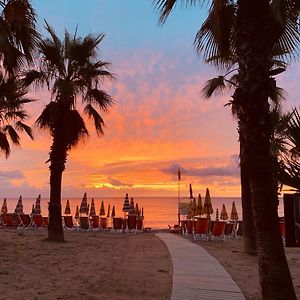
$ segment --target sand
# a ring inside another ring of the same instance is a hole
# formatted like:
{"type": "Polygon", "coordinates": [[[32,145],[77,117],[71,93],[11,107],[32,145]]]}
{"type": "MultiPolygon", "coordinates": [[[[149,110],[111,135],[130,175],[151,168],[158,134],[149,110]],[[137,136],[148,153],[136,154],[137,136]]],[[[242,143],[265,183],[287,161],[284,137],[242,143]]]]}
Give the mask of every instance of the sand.
{"type": "MultiPolygon", "coordinates": [[[[47,230],[10,230],[0,229],[0,299],[43,299],[81,299],[85,300],[100,299],[139,299],[153,299],[157,300],[170,299],[172,284],[172,262],[165,244],[152,233],[126,234],[115,234],[96,232],[65,232],[67,243],[56,243],[44,241],[47,235],[47,230]]],[[[246,255],[243,251],[243,241],[239,239],[226,239],[225,243],[197,241],[195,243],[204,248],[220,262],[230,274],[245,295],[247,299],[260,299],[258,279],[257,257],[246,255]]],[[[300,248],[285,248],[297,296],[300,300],[300,248]]]]}
{"type": "MultiPolygon", "coordinates": [[[[248,255],[243,252],[243,239],[226,239],[226,242],[213,242],[197,241],[195,242],[203,247],[223,265],[240,288],[247,299],[261,299],[258,278],[258,266],[257,257],[248,255]]],[[[285,250],[291,273],[297,297],[297,299],[300,299],[300,248],[285,248],[285,250]]]]}
{"type": "Polygon", "coordinates": [[[166,245],[152,233],[128,234],[115,234],[95,232],[67,232],[65,235],[67,243],[56,243],[44,241],[47,235],[47,230],[5,230],[1,229],[0,236],[0,299],[82,299],[86,300],[99,299],[170,299],[172,280],[172,264],[166,245]]]}

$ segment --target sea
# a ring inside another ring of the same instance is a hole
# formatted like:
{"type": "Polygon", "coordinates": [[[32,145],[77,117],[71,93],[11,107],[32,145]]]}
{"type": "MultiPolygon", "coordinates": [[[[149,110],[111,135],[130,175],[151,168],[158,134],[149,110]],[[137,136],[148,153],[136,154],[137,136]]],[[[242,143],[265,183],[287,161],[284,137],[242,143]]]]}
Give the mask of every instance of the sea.
{"type": "MultiPolygon", "coordinates": [[[[178,222],[178,197],[134,197],[134,203],[138,203],[139,208],[143,208],[144,212],[144,226],[153,228],[154,229],[168,229],[168,224],[172,226],[178,222]]],[[[242,216],[241,198],[237,197],[212,197],[211,199],[214,212],[211,219],[214,219],[216,215],[216,210],[218,209],[220,215],[223,203],[224,204],[229,216],[231,211],[232,203],[234,200],[240,220],[242,216]]],[[[100,212],[101,201],[105,202],[104,203],[106,214],[110,203],[110,207],[115,206],[116,216],[122,217],[125,215],[122,211],[124,198],[120,197],[109,197],[105,198],[94,198],[95,205],[97,214],[100,212]]],[[[62,214],[64,211],[67,199],[70,202],[71,214],[75,215],[77,205],[80,206],[82,198],[62,198],[62,214]]],[[[23,207],[24,213],[31,213],[33,204],[35,204],[35,198],[23,198],[23,207]]],[[[41,197],[41,212],[45,217],[48,213],[48,205],[49,199],[41,197]]],[[[19,199],[17,198],[7,198],[8,212],[13,212],[19,199]]],[[[278,210],[279,216],[283,216],[283,200],[280,199],[278,210]]],[[[88,203],[91,203],[91,198],[88,198],[88,203]]]]}

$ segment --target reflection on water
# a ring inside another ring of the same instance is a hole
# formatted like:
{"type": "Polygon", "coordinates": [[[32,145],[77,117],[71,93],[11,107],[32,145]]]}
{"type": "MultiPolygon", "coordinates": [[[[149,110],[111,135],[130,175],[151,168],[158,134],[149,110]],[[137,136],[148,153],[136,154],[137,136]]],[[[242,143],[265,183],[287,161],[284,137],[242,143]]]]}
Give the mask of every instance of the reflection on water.
{"type": "MultiPolygon", "coordinates": [[[[168,224],[172,225],[177,223],[178,203],[177,197],[137,197],[133,199],[135,203],[137,202],[140,208],[144,207],[145,226],[157,229],[167,228],[168,224]]],[[[220,214],[222,207],[222,205],[225,204],[228,214],[230,214],[232,202],[235,201],[236,206],[239,217],[241,220],[242,216],[241,199],[238,197],[212,197],[212,205],[214,210],[213,219],[215,218],[215,212],[218,207],[220,214]]],[[[105,198],[94,198],[96,209],[96,213],[99,214],[100,210],[101,201],[104,201],[106,213],[107,213],[108,203],[112,207],[114,204],[116,208],[116,216],[123,216],[124,214],[122,210],[124,198],[116,197],[109,197],[105,198]]],[[[24,213],[30,213],[32,208],[32,204],[36,202],[34,198],[23,198],[24,213]]],[[[68,198],[70,202],[71,213],[75,215],[76,205],[80,206],[81,198],[68,198]]],[[[17,198],[13,199],[7,199],[8,209],[9,212],[13,212],[18,200],[17,198]]],[[[48,210],[47,205],[48,199],[42,197],[41,206],[42,214],[47,216],[48,210]]],[[[283,216],[283,202],[280,198],[279,212],[279,216],[283,216]]],[[[64,212],[67,198],[62,198],[62,212],[64,212]]],[[[88,204],[92,199],[88,196],[88,204]]]]}

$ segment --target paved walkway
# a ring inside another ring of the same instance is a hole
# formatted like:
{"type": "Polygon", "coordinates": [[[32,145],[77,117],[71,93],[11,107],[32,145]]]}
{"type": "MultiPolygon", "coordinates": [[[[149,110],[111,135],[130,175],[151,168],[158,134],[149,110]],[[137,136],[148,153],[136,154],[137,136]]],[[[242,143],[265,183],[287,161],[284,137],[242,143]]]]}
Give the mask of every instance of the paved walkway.
{"type": "Polygon", "coordinates": [[[227,272],[214,257],[213,257],[204,249],[188,240],[169,233],[157,233],[157,235],[167,246],[171,256],[173,264],[173,282],[171,300],[194,300],[198,299],[209,300],[246,300],[239,288],[227,272]]]}

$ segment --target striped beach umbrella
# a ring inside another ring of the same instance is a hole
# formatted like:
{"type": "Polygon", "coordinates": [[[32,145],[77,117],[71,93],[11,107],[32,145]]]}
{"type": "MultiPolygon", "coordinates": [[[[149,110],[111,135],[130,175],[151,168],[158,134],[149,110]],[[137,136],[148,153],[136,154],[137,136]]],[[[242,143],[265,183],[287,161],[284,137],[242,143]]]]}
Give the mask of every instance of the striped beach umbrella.
{"type": "Polygon", "coordinates": [[[132,198],[131,197],[130,206],[129,214],[135,214],[135,212],[134,199],[132,198]]]}
{"type": "Polygon", "coordinates": [[[23,196],[20,196],[15,209],[15,214],[24,214],[23,210],[22,197],[23,196]]]}
{"type": "Polygon", "coordinates": [[[69,201],[68,199],[66,203],[65,212],[64,210],[65,215],[70,215],[71,213],[69,201]]]}
{"type": "Polygon", "coordinates": [[[219,221],[219,211],[217,207],[216,212],[216,221],[219,221]]]}
{"type": "Polygon", "coordinates": [[[6,214],[8,210],[7,207],[7,201],[5,197],[2,205],[1,212],[2,214],[6,214]]]}
{"type": "Polygon", "coordinates": [[[87,195],[85,192],[84,195],[82,199],[80,207],[79,212],[83,214],[88,214],[89,209],[88,211],[87,196],[87,195]]]}
{"type": "Polygon", "coordinates": [[[200,215],[200,217],[203,213],[203,207],[202,200],[200,192],[198,196],[197,209],[197,215],[200,215]]]}
{"type": "Polygon", "coordinates": [[[111,218],[114,218],[116,214],[115,213],[115,206],[113,206],[111,216],[111,218]]]}
{"type": "Polygon", "coordinates": [[[212,206],[211,199],[208,187],[206,190],[206,192],[204,204],[204,208],[203,213],[206,214],[208,219],[210,219],[210,215],[213,214],[213,210],[212,206]]]}
{"type": "Polygon", "coordinates": [[[79,208],[77,204],[76,209],[75,217],[74,217],[77,221],[79,218],[79,208]]]}
{"type": "Polygon", "coordinates": [[[235,203],[233,200],[232,207],[230,217],[231,220],[237,221],[239,219],[235,204],[235,203]]]}
{"type": "Polygon", "coordinates": [[[123,207],[122,211],[126,213],[127,212],[130,210],[130,206],[129,201],[128,194],[126,194],[123,205],[123,207]]]}
{"type": "Polygon", "coordinates": [[[227,211],[225,205],[226,204],[223,204],[221,213],[220,218],[222,220],[228,220],[228,216],[227,211]]]}
{"type": "Polygon", "coordinates": [[[99,216],[100,214],[100,216],[104,216],[105,214],[105,212],[104,203],[102,199],[100,210],[99,216]]]}
{"type": "Polygon", "coordinates": [[[89,215],[91,216],[95,216],[96,215],[96,211],[95,207],[94,198],[92,198],[91,202],[90,211],[89,215]]]}
{"type": "Polygon", "coordinates": [[[35,205],[33,214],[38,215],[42,214],[41,213],[41,208],[40,203],[41,199],[41,195],[37,195],[39,196],[37,197],[35,205]]]}

